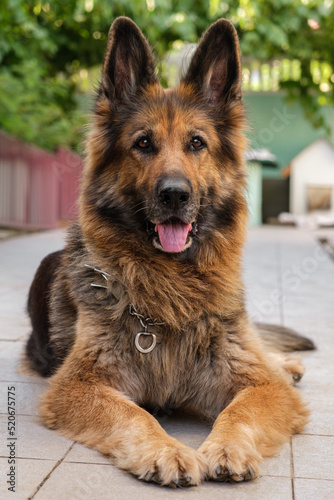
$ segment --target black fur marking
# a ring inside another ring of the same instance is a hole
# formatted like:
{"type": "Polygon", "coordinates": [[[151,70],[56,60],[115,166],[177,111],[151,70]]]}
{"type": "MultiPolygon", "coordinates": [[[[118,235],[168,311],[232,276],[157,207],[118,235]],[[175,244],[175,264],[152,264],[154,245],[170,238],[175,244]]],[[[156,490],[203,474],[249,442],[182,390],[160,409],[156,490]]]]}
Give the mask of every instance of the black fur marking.
{"type": "Polygon", "coordinates": [[[145,229],[145,223],[139,224],[138,225],[138,221],[133,218],[132,213],[123,207],[117,204],[113,204],[108,206],[102,206],[97,208],[97,212],[102,219],[106,222],[119,229],[123,229],[127,232],[132,232],[136,231],[140,229],[145,229]]]}
{"type": "Polygon", "coordinates": [[[219,228],[226,228],[224,229],[230,228],[234,225],[238,216],[239,209],[237,201],[233,198],[228,198],[230,199],[225,200],[218,209],[214,209],[213,212],[215,219],[215,227],[219,228]]]}
{"type": "Polygon", "coordinates": [[[58,366],[57,357],[53,347],[50,342],[50,307],[49,305],[51,288],[58,270],[61,264],[63,251],[59,251],[51,254],[44,258],[36,273],[29,292],[27,309],[32,323],[32,332],[30,337],[26,346],[26,353],[33,369],[45,377],[49,376],[55,371],[58,366]]]}
{"type": "Polygon", "coordinates": [[[203,93],[212,107],[220,103],[225,103],[241,96],[240,81],[241,74],[237,36],[234,28],[227,20],[219,20],[205,33],[191,61],[187,74],[184,79],[185,83],[193,85],[203,93]],[[208,81],[208,75],[211,75],[208,81]]]}
{"type": "Polygon", "coordinates": [[[113,43],[110,50],[107,49],[103,67],[104,67],[102,82],[107,94],[115,98],[115,103],[117,106],[122,104],[127,97],[132,95],[140,88],[155,81],[154,70],[154,66],[150,48],[144,37],[136,25],[130,20],[126,18],[118,18],[113,24],[110,31],[110,36],[114,38],[113,43]]]}
{"type": "MultiPolygon", "coordinates": [[[[216,207],[200,208],[198,220],[198,236],[201,238],[206,238],[214,231],[220,229],[223,231],[232,228],[236,221],[239,213],[239,209],[238,202],[235,197],[231,197],[225,200],[222,200],[220,205],[216,207]]],[[[211,199],[212,195],[209,189],[208,198],[211,199]]]]}
{"type": "Polygon", "coordinates": [[[122,203],[116,198],[111,195],[104,200],[101,201],[101,196],[96,188],[94,184],[86,191],[88,205],[91,205],[92,210],[96,210],[99,216],[107,223],[119,229],[124,229],[127,233],[131,232],[140,231],[146,232],[146,226],[147,218],[144,200],[139,198],[138,193],[134,190],[126,192],[127,204],[122,203]]]}

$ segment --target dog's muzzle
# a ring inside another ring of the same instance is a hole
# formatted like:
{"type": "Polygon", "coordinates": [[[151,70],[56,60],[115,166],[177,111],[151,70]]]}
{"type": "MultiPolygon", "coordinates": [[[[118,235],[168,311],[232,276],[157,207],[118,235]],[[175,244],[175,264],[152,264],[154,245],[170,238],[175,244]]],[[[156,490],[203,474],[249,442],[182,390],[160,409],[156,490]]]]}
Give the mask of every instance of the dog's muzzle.
{"type": "Polygon", "coordinates": [[[153,206],[150,217],[151,223],[149,226],[150,232],[153,237],[153,245],[157,248],[165,252],[174,253],[179,253],[185,250],[191,246],[193,237],[197,231],[196,219],[197,213],[196,203],[194,203],[192,187],[190,182],[187,178],[165,176],[160,178],[156,185],[153,206]]]}

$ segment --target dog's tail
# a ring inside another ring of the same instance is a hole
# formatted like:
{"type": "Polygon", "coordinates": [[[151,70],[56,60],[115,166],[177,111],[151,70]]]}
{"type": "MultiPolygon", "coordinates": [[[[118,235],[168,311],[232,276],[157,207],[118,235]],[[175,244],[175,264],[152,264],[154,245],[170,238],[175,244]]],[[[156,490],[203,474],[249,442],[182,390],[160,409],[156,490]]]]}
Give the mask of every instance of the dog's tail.
{"type": "Polygon", "coordinates": [[[278,325],[274,325],[262,323],[256,323],[255,325],[262,341],[265,347],[269,350],[274,351],[285,352],[309,350],[314,350],[316,347],[313,341],[299,334],[295,331],[289,328],[283,327],[278,325]]]}

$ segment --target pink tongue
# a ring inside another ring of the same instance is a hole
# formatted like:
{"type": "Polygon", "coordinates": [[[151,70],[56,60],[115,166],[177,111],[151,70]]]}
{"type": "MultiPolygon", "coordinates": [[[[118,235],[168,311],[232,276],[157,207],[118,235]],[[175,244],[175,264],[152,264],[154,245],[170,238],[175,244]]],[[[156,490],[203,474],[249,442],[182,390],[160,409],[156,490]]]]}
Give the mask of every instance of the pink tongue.
{"type": "Polygon", "coordinates": [[[166,252],[180,252],[184,249],[189,231],[191,231],[192,227],[191,224],[186,224],[178,222],[171,221],[164,224],[157,224],[155,227],[155,231],[158,232],[161,244],[163,248],[166,252]]]}

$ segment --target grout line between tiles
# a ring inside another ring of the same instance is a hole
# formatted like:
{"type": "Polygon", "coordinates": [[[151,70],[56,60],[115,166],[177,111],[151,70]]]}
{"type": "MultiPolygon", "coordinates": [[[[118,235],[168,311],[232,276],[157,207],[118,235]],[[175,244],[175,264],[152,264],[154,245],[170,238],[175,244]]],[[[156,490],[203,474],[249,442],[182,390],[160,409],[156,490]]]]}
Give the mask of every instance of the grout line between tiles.
{"type": "Polygon", "coordinates": [[[291,437],[289,442],[290,446],[290,466],[291,482],[292,500],[295,500],[295,496],[294,479],[294,463],[293,450],[292,439],[291,437]]]}
{"type": "Polygon", "coordinates": [[[307,436],[323,437],[327,437],[331,438],[334,437],[334,435],[332,434],[324,434],[312,433],[303,432],[299,433],[300,435],[307,436]]]}
{"type": "Polygon", "coordinates": [[[112,466],[113,468],[113,465],[110,460],[110,463],[92,462],[84,461],[68,460],[64,460],[64,463],[69,464],[75,464],[82,465],[80,464],[89,465],[95,465],[108,466],[112,466]]]}
{"type": "Polygon", "coordinates": [[[326,481],[334,484],[334,479],[322,478],[304,477],[300,476],[296,476],[295,479],[307,480],[312,481],[326,481]]]}
{"type": "Polygon", "coordinates": [[[59,466],[61,464],[72,449],[75,443],[73,442],[69,448],[65,453],[63,457],[59,460],[58,461],[52,469],[46,476],[42,481],[37,487],[35,491],[27,500],[33,500],[33,499],[42,487],[51,476],[52,474],[59,466]]]}
{"type": "MultiPolygon", "coordinates": [[[[51,459],[42,458],[34,457],[23,457],[17,456],[16,458],[19,460],[39,461],[41,462],[42,461],[51,462],[55,462],[55,460],[51,459]]],[[[0,455],[0,458],[3,458],[8,459],[8,456],[6,456],[0,455]]]]}

